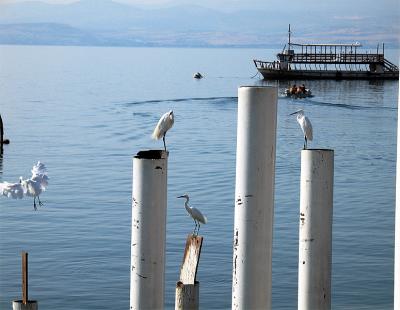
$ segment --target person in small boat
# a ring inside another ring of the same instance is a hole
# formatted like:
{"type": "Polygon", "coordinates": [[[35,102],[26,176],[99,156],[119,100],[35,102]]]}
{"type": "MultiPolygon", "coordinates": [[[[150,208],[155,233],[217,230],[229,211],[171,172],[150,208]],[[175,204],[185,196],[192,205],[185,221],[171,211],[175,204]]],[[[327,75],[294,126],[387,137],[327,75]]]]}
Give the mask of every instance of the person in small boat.
{"type": "Polygon", "coordinates": [[[296,94],[297,92],[297,87],[295,83],[290,89],[290,93],[292,94],[296,94]]]}
{"type": "Polygon", "coordinates": [[[305,94],[306,93],[306,89],[305,84],[301,84],[303,85],[298,87],[298,92],[296,93],[300,93],[305,94]]]}

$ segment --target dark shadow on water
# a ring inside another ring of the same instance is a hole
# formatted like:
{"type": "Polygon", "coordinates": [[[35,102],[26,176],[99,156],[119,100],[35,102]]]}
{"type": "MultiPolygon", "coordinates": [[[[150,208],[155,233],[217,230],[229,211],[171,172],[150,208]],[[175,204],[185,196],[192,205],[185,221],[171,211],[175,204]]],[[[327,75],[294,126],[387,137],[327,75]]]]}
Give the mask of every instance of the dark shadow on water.
{"type": "Polygon", "coordinates": [[[399,84],[397,80],[287,80],[273,81],[261,80],[256,82],[259,85],[277,85],[281,100],[295,100],[287,97],[284,94],[286,89],[294,84],[299,85],[303,84],[312,91],[313,98],[296,99],[308,104],[321,105],[343,108],[354,110],[367,109],[377,109],[396,110],[397,105],[389,103],[389,106],[384,106],[384,93],[399,84]],[[352,103],[357,101],[357,105],[352,103]]]}
{"type": "Polygon", "coordinates": [[[310,88],[314,94],[321,92],[327,93],[332,92],[339,92],[337,93],[346,92],[363,92],[372,89],[376,92],[383,92],[385,86],[391,85],[398,82],[397,80],[261,80],[261,79],[254,84],[258,85],[273,86],[278,86],[279,89],[284,89],[291,86],[295,84],[298,85],[305,84],[307,88],[310,88]]]}

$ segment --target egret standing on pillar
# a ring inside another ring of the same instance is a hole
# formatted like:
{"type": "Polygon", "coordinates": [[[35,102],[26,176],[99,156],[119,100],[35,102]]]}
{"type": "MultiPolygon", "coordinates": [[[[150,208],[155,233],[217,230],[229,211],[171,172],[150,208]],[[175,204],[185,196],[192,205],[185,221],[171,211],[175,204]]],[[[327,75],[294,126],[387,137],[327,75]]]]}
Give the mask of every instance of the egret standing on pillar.
{"type": "Polygon", "coordinates": [[[167,131],[173,126],[174,122],[174,115],[172,110],[163,115],[158,122],[156,126],[152,135],[152,138],[157,140],[161,139],[161,136],[163,138],[164,148],[166,152],[166,147],[165,138],[167,131]]]}
{"type": "Polygon", "coordinates": [[[189,198],[188,194],[184,194],[186,195],[179,196],[176,198],[184,198],[186,199],[185,204],[185,208],[189,214],[193,219],[195,223],[195,227],[193,233],[193,235],[197,236],[200,228],[200,223],[205,224],[207,223],[207,219],[198,209],[189,206],[189,198]]]}
{"type": "Polygon", "coordinates": [[[303,132],[305,141],[304,142],[304,149],[307,149],[307,141],[312,141],[313,139],[313,132],[312,125],[308,117],[304,115],[304,111],[301,109],[289,115],[293,115],[297,114],[297,121],[299,124],[303,132]]]}

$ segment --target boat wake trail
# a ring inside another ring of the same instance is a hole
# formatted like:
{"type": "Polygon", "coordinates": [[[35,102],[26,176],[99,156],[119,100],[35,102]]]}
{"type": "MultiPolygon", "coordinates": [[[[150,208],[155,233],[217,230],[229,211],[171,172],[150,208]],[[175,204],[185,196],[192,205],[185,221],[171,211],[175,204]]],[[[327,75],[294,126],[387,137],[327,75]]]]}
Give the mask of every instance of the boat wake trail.
{"type": "Polygon", "coordinates": [[[229,101],[237,99],[237,97],[205,97],[201,98],[184,98],[168,99],[150,100],[136,101],[124,103],[125,106],[138,105],[156,103],[174,102],[203,101],[225,101],[229,100],[229,101]]]}
{"type": "Polygon", "coordinates": [[[338,103],[324,102],[311,100],[303,99],[303,101],[307,103],[307,104],[321,106],[328,106],[332,107],[348,109],[353,110],[369,110],[373,109],[378,110],[395,110],[397,109],[392,107],[378,106],[368,106],[354,105],[350,104],[338,103]]]}

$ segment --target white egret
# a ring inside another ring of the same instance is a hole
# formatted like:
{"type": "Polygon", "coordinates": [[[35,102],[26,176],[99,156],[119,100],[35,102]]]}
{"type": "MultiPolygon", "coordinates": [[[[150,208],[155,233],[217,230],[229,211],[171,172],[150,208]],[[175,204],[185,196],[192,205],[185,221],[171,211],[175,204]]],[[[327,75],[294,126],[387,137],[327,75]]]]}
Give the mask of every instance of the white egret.
{"type": "Polygon", "coordinates": [[[312,141],[313,139],[313,131],[311,122],[308,117],[304,115],[304,111],[301,109],[289,115],[293,115],[297,114],[297,121],[299,124],[303,132],[305,141],[304,144],[304,149],[307,149],[307,141],[312,141]]]}
{"type": "Polygon", "coordinates": [[[36,211],[36,197],[40,206],[44,204],[40,201],[39,195],[45,190],[48,185],[48,181],[47,170],[44,164],[39,161],[36,165],[34,165],[31,171],[33,176],[27,180],[23,180],[22,182],[24,189],[25,194],[28,196],[34,197],[34,208],[36,211]]]}
{"type": "Polygon", "coordinates": [[[176,197],[178,198],[184,198],[186,199],[185,204],[185,208],[189,214],[193,219],[195,223],[195,227],[193,232],[194,233],[192,234],[197,236],[200,228],[200,223],[205,224],[207,223],[207,219],[198,209],[189,206],[189,198],[188,194],[185,194],[180,196],[176,197]],[[197,232],[196,230],[197,228],[197,232]]]}
{"type": "Polygon", "coordinates": [[[15,199],[21,199],[25,195],[34,198],[34,209],[37,210],[36,197],[40,206],[44,205],[40,200],[39,195],[44,191],[48,185],[48,181],[47,170],[44,164],[39,162],[35,165],[34,165],[31,171],[33,176],[29,179],[24,180],[21,176],[19,183],[10,183],[6,182],[0,183],[0,194],[7,197],[15,199]]]}
{"type": "Polygon", "coordinates": [[[168,130],[173,126],[174,122],[174,115],[172,110],[170,110],[170,111],[166,113],[161,117],[156,126],[153,132],[152,137],[152,138],[157,140],[161,139],[161,136],[163,138],[164,148],[166,152],[166,150],[165,137],[168,130]]]}

